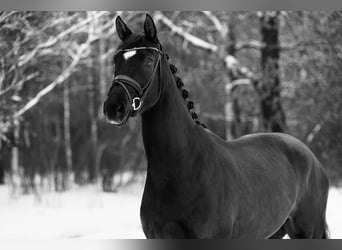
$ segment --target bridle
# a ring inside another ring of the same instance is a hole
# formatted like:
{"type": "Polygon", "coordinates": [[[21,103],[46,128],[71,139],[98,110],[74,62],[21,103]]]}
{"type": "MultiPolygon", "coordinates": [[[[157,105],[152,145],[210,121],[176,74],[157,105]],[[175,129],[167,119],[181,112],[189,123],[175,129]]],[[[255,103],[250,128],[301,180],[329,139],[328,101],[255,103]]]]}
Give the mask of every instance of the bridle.
{"type": "MultiPolygon", "coordinates": [[[[152,47],[136,47],[128,49],[122,49],[115,52],[114,56],[119,53],[132,51],[143,50],[153,50],[158,52],[158,58],[147,84],[142,87],[137,81],[127,75],[123,75],[123,74],[115,76],[113,82],[113,86],[118,85],[123,88],[131,104],[130,109],[128,113],[124,119],[119,123],[108,121],[114,125],[120,126],[126,123],[130,116],[135,115],[141,109],[145,98],[155,77],[157,70],[159,67],[161,59],[163,52],[160,47],[162,47],[158,43],[158,48],[152,47]],[[128,86],[132,88],[138,93],[138,96],[133,98],[132,97],[127,87],[128,86]]],[[[157,94],[160,95],[160,92],[157,94]]],[[[159,100],[159,95],[158,98],[159,100]]]]}

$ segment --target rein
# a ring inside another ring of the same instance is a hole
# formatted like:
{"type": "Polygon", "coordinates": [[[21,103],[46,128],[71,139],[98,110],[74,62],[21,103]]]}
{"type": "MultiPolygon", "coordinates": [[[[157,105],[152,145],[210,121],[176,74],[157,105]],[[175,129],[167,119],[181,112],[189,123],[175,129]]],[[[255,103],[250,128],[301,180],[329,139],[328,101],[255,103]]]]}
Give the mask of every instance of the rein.
{"type": "MultiPolygon", "coordinates": [[[[143,50],[153,50],[158,52],[158,58],[147,84],[142,87],[137,81],[130,77],[126,75],[118,75],[114,77],[113,83],[118,85],[123,88],[131,104],[130,109],[128,113],[125,118],[119,123],[112,123],[113,125],[120,126],[126,123],[130,116],[132,116],[141,109],[144,99],[149,91],[151,84],[155,77],[157,70],[160,65],[161,57],[164,53],[162,52],[160,48],[150,47],[135,47],[128,49],[124,49],[116,51],[114,55],[119,53],[132,51],[143,50]],[[128,90],[127,86],[132,88],[138,93],[138,97],[133,98],[128,90]]],[[[160,94],[159,92],[158,99],[159,99],[160,94]]]]}

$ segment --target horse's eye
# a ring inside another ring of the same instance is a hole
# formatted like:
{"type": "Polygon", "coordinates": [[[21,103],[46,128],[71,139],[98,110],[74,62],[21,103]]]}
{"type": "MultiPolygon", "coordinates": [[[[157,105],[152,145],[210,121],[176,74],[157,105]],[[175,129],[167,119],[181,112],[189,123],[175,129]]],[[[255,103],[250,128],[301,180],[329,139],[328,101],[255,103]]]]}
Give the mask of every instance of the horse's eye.
{"type": "Polygon", "coordinates": [[[151,66],[155,63],[154,62],[153,58],[148,57],[146,60],[146,64],[149,66],[151,66]]]}

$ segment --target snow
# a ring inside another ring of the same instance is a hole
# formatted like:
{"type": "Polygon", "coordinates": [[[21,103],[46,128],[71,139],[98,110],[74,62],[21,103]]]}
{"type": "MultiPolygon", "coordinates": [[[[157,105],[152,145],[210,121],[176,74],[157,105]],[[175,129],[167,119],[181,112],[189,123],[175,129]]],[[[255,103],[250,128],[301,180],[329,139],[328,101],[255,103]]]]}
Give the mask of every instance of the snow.
{"type": "MultiPolygon", "coordinates": [[[[138,182],[120,190],[116,193],[105,193],[95,186],[75,187],[70,191],[62,193],[49,192],[43,194],[39,202],[34,194],[25,195],[15,198],[11,197],[7,186],[0,186],[0,239],[14,239],[18,238],[25,239],[58,239],[77,238],[100,239],[134,239],[145,238],[140,223],[139,212],[143,188],[143,182],[138,182]]],[[[341,212],[342,202],[342,189],[331,188],[329,196],[327,212],[327,219],[330,230],[331,238],[342,238],[342,216],[341,212]]]]}
{"type": "Polygon", "coordinates": [[[337,239],[342,239],[342,215],[341,211],[342,207],[342,189],[332,188],[331,187],[329,194],[327,210],[327,223],[329,228],[330,234],[330,238],[337,239]]]}
{"type": "Polygon", "coordinates": [[[80,187],[70,191],[61,193],[56,193],[52,192],[43,194],[39,203],[34,195],[27,195],[14,199],[9,196],[8,188],[4,186],[0,186],[0,238],[8,238],[13,239],[17,238],[32,239],[86,238],[95,239],[122,239],[135,238],[133,239],[145,238],[140,223],[139,211],[143,188],[142,184],[136,184],[132,187],[126,188],[117,193],[104,193],[94,186],[80,187]]]}

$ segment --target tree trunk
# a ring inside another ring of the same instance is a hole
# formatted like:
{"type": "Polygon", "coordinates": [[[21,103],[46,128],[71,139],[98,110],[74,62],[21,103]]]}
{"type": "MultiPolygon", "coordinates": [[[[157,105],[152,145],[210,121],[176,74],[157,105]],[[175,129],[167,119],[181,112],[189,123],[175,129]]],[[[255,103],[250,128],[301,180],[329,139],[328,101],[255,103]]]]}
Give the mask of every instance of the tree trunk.
{"type": "Polygon", "coordinates": [[[70,80],[67,80],[63,85],[63,93],[64,113],[64,139],[65,147],[64,145],[65,150],[66,164],[66,171],[64,171],[63,182],[63,189],[65,189],[68,187],[69,183],[68,184],[70,174],[72,173],[72,150],[71,143],[70,122],[70,80]]]}
{"type": "Polygon", "coordinates": [[[96,181],[99,175],[99,164],[97,164],[96,156],[97,154],[98,141],[98,137],[97,130],[98,132],[97,119],[97,109],[96,111],[97,103],[96,86],[95,82],[93,75],[93,66],[91,62],[88,77],[88,82],[91,86],[88,92],[89,102],[89,109],[90,123],[91,121],[90,128],[90,133],[91,141],[90,154],[89,167],[90,179],[93,183],[94,182],[96,181]]]}
{"type": "Polygon", "coordinates": [[[260,17],[261,33],[264,46],[261,51],[261,63],[263,76],[260,82],[261,86],[259,86],[260,90],[261,112],[263,129],[266,131],[275,132],[284,132],[286,126],[285,123],[285,115],[281,103],[281,95],[280,97],[281,87],[279,73],[279,66],[280,48],[278,34],[279,34],[278,13],[272,12],[265,12],[260,17]]]}
{"type": "Polygon", "coordinates": [[[14,120],[13,124],[14,134],[14,143],[12,147],[11,171],[12,192],[12,196],[16,197],[20,195],[21,189],[22,176],[20,172],[19,161],[19,146],[18,148],[20,129],[20,124],[18,120],[14,120]]]}
{"type": "MultiPolygon", "coordinates": [[[[238,96],[235,94],[235,90],[239,87],[233,87],[233,85],[230,89],[231,108],[232,120],[230,129],[230,133],[232,138],[237,138],[241,136],[241,119],[240,115],[241,111],[238,100],[238,96]]],[[[236,39],[234,25],[235,27],[233,19],[232,19],[229,26],[229,39],[230,45],[228,49],[228,54],[234,57],[236,57],[236,39]]],[[[230,75],[229,73],[231,84],[232,84],[234,80],[237,80],[237,76],[235,75],[233,71],[230,71],[230,75]]]]}
{"type": "MultiPolygon", "coordinates": [[[[102,57],[105,53],[105,40],[103,39],[99,39],[99,73],[99,78],[100,92],[100,96],[101,104],[103,103],[106,97],[107,86],[106,75],[106,63],[104,58],[102,57]]],[[[99,105],[98,116],[98,118],[102,119],[104,118],[103,109],[102,105],[99,105]]]]}
{"type": "MultiPolygon", "coordinates": [[[[225,116],[228,120],[228,124],[226,132],[226,138],[231,139],[238,138],[244,134],[243,126],[244,126],[241,116],[241,112],[242,112],[239,101],[240,96],[236,90],[242,86],[238,85],[234,86],[233,84],[239,77],[233,69],[229,69],[228,74],[229,78],[229,82],[226,87],[226,98],[227,96],[226,105],[226,109],[225,107],[226,112],[225,116]]],[[[236,57],[236,45],[235,26],[234,15],[232,17],[229,24],[228,41],[229,45],[226,50],[228,55],[236,57]]]]}
{"type": "Polygon", "coordinates": [[[2,144],[1,146],[2,142],[0,138],[0,185],[4,184],[5,170],[5,163],[2,157],[2,154],[4,150],[2,148],[2,144]]]}

